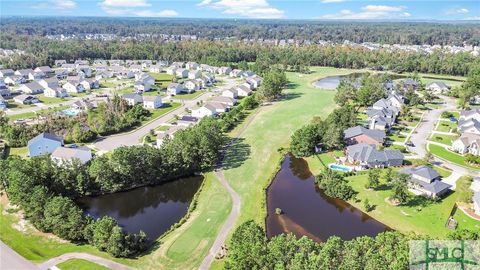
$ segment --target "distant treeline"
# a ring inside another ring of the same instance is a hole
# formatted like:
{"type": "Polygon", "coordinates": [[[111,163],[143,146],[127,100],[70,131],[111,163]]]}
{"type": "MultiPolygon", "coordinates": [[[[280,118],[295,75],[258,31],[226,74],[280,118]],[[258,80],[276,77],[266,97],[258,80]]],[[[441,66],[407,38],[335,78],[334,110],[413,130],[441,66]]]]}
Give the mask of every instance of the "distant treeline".
{"type": "Polygon", "coordinates": [[[475,45],[480,44],[480,28],[478,23],[406,22],[336,22],[305,20],[240,20],[218,19],[182,19],[128,18],[102,18],[86,17],[68,18],[64,17],[28,18],[11,17],[2,19],[0,23],[1,32],[17,35],[24,35],[79,34],[83,33],[102,34],[115,34],[121,36],[134,36],[140,34],[158,34],[195,35],[203,39],[211,39],[231,37],[242,39],[293,39],[317,41],[324,40],[335,42],[341,42],[348,40],[358,43],[367,42],[373,42],[391,44],[421,44],[460,45],[464,42],[475,45]]]}
{"type": "Polygon", "coordinates": [[[71,61],[78,59],[157,59],[172,61],[196,61],[202,63],[219,66],[242,62],[256,62],[250,68],[260,74],[273,65],[280,65],[285,68],[294,68],[312,66],[329,66],[341,68],[370,68],[380,70],[392,70],[396,72],[419,72],[456,75],[466,75],[472,67],[480,65],[480,58],[472,56],[468,53],[444,54],[439,52],[428,55],[422,53],[402,52],[390,52],[383,50],[372,51],[362,48],[338,45],[320,47],[316,45],[300,47],[277,47],[252,44],[227,43],[216,41],[188,41],[176,43],[167,43],[144,41],[117,41],[73,40],[60,41],[38,36],[14,35],[7,33],[0,33],[0,47],[24,50],[30,54],[24,55],[14,55],[10,59],[4,58],[0,63],[6,68],[24,68],[45,65],[53,65],[54,59],[65,59],[71,61]]]}

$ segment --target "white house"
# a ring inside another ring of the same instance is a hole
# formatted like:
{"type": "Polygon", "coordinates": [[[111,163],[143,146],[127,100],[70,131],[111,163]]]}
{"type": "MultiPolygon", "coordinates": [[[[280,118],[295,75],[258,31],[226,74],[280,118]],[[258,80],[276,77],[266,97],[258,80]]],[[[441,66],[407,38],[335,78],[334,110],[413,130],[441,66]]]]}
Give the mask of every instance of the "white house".
{"type": "Polygon", "coordinates": [[[130,106],[134,106],[134,105],[143,103],[143,100],[142,96],[139,95],[134,93],[127,93],[122,95],[122,99],[126,101],[130,106]]]}
{"type": "Polygon", "coordinates": [[[97,79],[93,78],[88,78],[90,79],[84,79],[79,82],[81,83],[85,90],[90,89],[95,89],[99,88],[99,81],[97,79]]]}
{"type": "Polygon", "coordinates": [[[14,101],[21,104],[34,104],[39,102],[38,98],[36,96],[32,95],[18,95],[13,98],[14,101]]]}
{"type": "Polygon", "coordinates": [[[14,75],[21,76],[25,78],[25,79],[29,79],[29,75],[32,73],[33,75],[34,71],[31,69],[22,69],[20,70],[16,70],[14,73],[14,75]]]}
{"type": "Polygon", "coordinates": [[[136,65],[131,65],[129,68],[129,70],[133,72],[134,73],[141,72],[143,71],[143,67],[140,65],[134,64],[136,65]]]}
{"type": "Polygon", "coordinates": [[[62,87],[69,93],[80,93],[85,91],[85,90],[84,86],[77,81],[67,81],[62,87]]]}
{"type": "Polygon", "coordinates": [[[435,81],[437,82],[432,82],[426,85],[426,89],[430,90],[434,93],[437,94],[441,94],[449,90],[451,88],[443,82],[435,81]]]}
{"type": "Polygon", "coordinates": [[[258,88],[261,84],[262,80],[261,77],[257,76],[254,76],[246,78],[246,82],[250,84],[254,90],[255,89],[258,88]]]}
{"type": "Polygon", "coordinates": [[[157,64],[156,65],[152,65],[149,67],[149,71],[152,72],[158,73],[162,72],[163,68],[161,65],[157,64]]]}
{"type": "Polygon", "coordinates": [[[159,95],[156,95],[152,96],[143,96],[143,107],[146,109],[157,109],[161,107],[162,107],[162,101],[160,96],[159,95]]]}
{"type": "Polygon", "coordinates": [[[229,97],[235,99],[238,97],[238,92],[237,90],[232,88],[233,89],[228,89],[223,91],[222,94],[222,96],[229,97]]]}
{"type": "Polygon", "coordinates": [[[58,87],[59,83],[58,79],[55,77],[49,77],[51,78],[46,78],[42,79],[38,82],[42,87],[47,88],[54,88],[58,87]]]}
{"type": "Polygon", "coordinates": [[[46,74],[44,75],[51,74],[54,72],[49,66],[48,66],[41,66],[36,68],[35,67],[34,72],[40,72],[46,74]]]}
{"type": "Polygon", "coordinates": [[[44,89],[43,85],[42,87],[38,82],[31,82],[29,83],[24,84],[19,88],[23,93],[28,94],[36,94],[43,93],[44,89]]]}
{"type": "Polygon", "coordinates": [[[188,90],[187,92],[189,93],[194,92],[200,89],[200,87],[198,83],[196,81],[192,80],[187,80],[189,81],[184,82],[184,89],[188,90]]]}
{"type": "Polygon", "coordinates": [[[175,73],[176,77],[181,78],[187,78],[188,76],[188,70],[183,68],[180,68],[175,71],[175,73]]]}
{"type": "Polygon", "coordinates": [[[14,85],[16,85],[21,84],[26,82],[26,79],[24,77],[16,75],[11,75],[13,76],[7,76],[4,80],[5,84],[13,86],[14,85]]]}
{"type": "Polygon", "coordinates": [[[191,114],[192,114],[193,117],[200,118],[211,116],[213,116],[217,114],[215,108],[209,104],[206,104],[206,105],[197,109],[192,110],[191,114]]]}
{"type": "Polygon", "coordinates": [[[243,73],[243,71],[239,69],[234,69],[230,72],[229,76],[232,77],[241,77],[241,76],[243,73]]]}
{"type": "Polygon", "coordinates": [[[52,87],[54,88],[47,87],[46,89],[45,87],[44,93],[45,97],[49,97],[60,98],[66,97],[68,96],[67,92],[64,88],[58,87],[52,87]]]}
{"type": "Polygon", "coordinates": [[[200,78],[202,74],[201,71],[195,70],[191,70],[193,71],[189,71],[188,74],[188,78],[191,79],[195,79],[200,78]]]}
{"type": "Polygon", "coordinates": [[[221,67],[217,70],[218,74],[223,75],[229,75],[232,70],[230,67],[221,67]]]}
{"type": "Polygon", "coordinates": [[[199,65],[195,62],[187,62],[185,66],[187,68],[185,69],[195,70],[199,68],[199,65]]]}
{"type": "Polygon", "coordinates": [[[81,164],[85,164],[89,162],[92,158],[92,154],[90,149],[86,147],[71,148],[67,147],[58,147],[51,153],[51,160],[59,166],[64,165],[71,164],[74,162],[80,162],[81,164]]]}
{"type": "Polygon", "coordinates": [[[211,100],[212,102],[221,103],[227,105],[228,107],[229,108],[235,105],[237,102],[234,98],[222,96],[216,96],[211,100]]]}
{"type": "Polygon", "coordinates": [[[171,67],[166,68],[166,70],[165,70],[167,74],[172,75],[176,75],[176,70],[177,72],[178,67],[174,66],[169,66],[171,67]]]}
{"type": "Polygon", "coordinates": [[[461,136],[452,143],[452,150],[461,154],[467,154],[467,153],[478,156],[480,153],[479,149],[480,143],[480,136],[479,134],[469,133],[463,133],[461,136]]]}
{"type": "Polygon", "coordinates": [[[0,111],[6,110],[7,108],[8,103],[0,94],[0,111]]]}
{"type": "Polygon", "coordinates": [[[14,75],[14,71],[11,69],[1,69],[0,72],[0,77],[4,77],[4,78],[8,76],[12,76],[14,75]]]}
{"type": "Polygon", "coordinates": [[[77,72],[82,73],[86,76],[84,77],[91,77],[92,75],[92,68],[91,70],[90,66],[86,65],[79,65],[77,68],[77,72]]]}
{"type": "Polygon", "coordinates": [[[183,91],[183,85],[178,83],[170,83],[167,88],[167,94],[171,96],[177,95],[183,91]]]}
{"type": "Polygon", "coordinates": [[[241,86],[236,87],[237,93],[238,91],[238,96],[244,97],[248,96],[252,94],[252,90],[249,88],[243,85],[239,85],[241,86]]]}

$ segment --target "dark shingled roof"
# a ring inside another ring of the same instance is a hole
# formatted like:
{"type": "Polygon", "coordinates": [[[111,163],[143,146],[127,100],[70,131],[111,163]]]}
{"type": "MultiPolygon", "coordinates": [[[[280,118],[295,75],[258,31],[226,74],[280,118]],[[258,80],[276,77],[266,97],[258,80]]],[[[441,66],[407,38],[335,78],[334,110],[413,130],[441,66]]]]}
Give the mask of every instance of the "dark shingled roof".
{"type": "Polygon", "coordinates": [[[345,140],[351,138],[364,134],[369,137],[370,137],[379,142],[383,142],[385,140],[386,136],[385,132],[380,130],[372,130],[365,128],[361,126],[357,126],[348,129],[344,131],[345,140]]]}

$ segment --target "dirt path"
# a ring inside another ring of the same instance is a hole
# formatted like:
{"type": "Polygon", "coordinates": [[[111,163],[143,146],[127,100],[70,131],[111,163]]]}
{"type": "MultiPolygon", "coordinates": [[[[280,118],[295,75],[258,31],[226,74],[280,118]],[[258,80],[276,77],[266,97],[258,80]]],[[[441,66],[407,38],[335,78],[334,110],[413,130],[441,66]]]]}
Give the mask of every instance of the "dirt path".
{"type": "Polygon", "coordinates": [[[229,184],[224,175],[221,169],[225,156],[226,150],[232,145],[240,138],[259,112],[261,109],[260,107],[247,121],[235,137],[225,148],[222,153],[218,164],[215,173],[217,178],[230,195],[232,199],[232,210],[218,235],[208,253],[198,269],[205,270],[209,269],[216,255],[219,251],[224,243],[229,233],[234,226],[240,214],[241,205],[241,201],[239,196],[233,189],[229,184]]]}

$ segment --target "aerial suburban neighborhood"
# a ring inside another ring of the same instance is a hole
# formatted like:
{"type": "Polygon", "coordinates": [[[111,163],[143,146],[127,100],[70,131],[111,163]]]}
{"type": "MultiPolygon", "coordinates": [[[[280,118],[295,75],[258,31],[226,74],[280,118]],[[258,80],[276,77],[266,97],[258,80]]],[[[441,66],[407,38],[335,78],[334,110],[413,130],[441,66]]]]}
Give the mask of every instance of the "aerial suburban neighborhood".
{"type": "Polygon", "coordinates": [[[429,248],[462,248],[462,264],[476,265],[480,232],[480,30],[478,5],[474,2],[424,1],[319,1],[307,2],[218,0],[191,1],[113,0],[16,1],[4,0],[0,5],[0,269],[44,270],[99,269],[380,269],[385,270],[432,269],[441,264],[442,269],[456,269],[458,260],[432,258],[429,248]]]}

